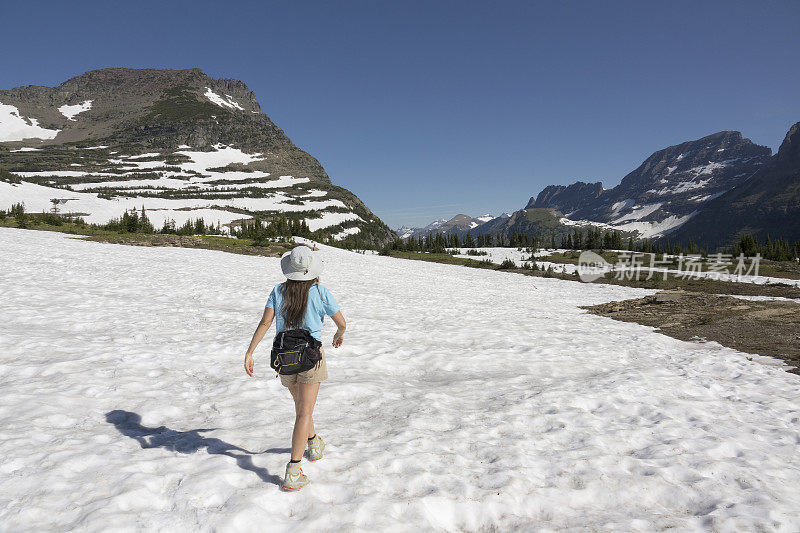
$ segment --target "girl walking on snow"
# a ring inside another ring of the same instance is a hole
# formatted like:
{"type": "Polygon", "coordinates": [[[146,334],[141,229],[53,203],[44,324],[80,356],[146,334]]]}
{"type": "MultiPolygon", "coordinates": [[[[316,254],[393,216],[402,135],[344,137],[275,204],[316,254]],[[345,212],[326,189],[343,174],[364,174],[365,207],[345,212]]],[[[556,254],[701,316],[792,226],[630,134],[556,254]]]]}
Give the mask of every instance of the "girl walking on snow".
{"type": "MultiPolygon", "coordinates": [[[[270,327],[274,318],[276,322],[276,338],[282,331],[305,329],[317,340],[321,340],[321,332],[325,315],[329,316],[338,327],[331,345],[335,348],[342,346],[346,323],[335,299],[328,289],[319,284],[319,276],[323,269],[322,260],[306,246],[299,246],[281,257],[281,269],[287,280],[274,287],[268,298],[262,318],[256,329],[245,357],[244,366],[248,375],[252,377],[254,367],[253,354],[256,347],[270,327]]],[[[294,401],[296,416],[292,438],[291,457],[286,467],[286,474],[281,488],[285,490],[298,490],[310,481],[300,468],[300,462],[307,446],[309,460],[315,461],[323,457],[324,443],[316,433],[312,416],[321,382],[328,378],[324,349],[320,349],[322,358],[314,368],[296,374],[280,375],[281,383],[288,388],[294,401]]]]}

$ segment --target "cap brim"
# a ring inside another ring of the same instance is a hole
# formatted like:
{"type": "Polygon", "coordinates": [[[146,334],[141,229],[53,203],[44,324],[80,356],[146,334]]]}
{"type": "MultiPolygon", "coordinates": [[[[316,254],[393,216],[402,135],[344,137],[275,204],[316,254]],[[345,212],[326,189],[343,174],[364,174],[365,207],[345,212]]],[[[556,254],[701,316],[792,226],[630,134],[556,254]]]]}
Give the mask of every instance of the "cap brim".
{"type": "Polygon", "coordinates": [[[286,252],[281,258],[281,268],[283,273],[287,279],[297,281],[306,281],[315,279],[321,274],[324,268],[324,264],[321,257],[314,255],[312,263],[308,270],[302,270],[298,271],[293,269],[291,265],[290,254],[292,252],[286,252]]]}

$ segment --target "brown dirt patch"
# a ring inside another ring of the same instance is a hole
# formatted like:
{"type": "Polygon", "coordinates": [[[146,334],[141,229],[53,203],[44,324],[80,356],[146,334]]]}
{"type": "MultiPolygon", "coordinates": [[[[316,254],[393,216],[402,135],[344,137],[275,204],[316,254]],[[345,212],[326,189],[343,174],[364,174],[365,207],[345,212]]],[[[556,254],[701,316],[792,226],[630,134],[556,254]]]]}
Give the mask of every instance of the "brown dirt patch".
{"type": "Polygon", "coordinates": [[[658,328],[659,332],[681,340],[698,340],[715,341],[722,345],[744,352],[780,358],[792,366],[791,372],[800,374],[800,303],[781,301],[750,301],[732,297],[678,290],[668,290],[643,298],[612,302],[583,308],[594,314],[628,322],[633,322],[658,328]]]}

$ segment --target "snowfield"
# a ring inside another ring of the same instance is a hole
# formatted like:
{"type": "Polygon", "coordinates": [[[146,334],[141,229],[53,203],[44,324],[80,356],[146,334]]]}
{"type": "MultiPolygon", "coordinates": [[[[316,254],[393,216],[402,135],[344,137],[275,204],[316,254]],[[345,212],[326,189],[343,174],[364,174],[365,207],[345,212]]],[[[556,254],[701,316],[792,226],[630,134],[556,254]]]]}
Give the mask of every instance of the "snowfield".
{"type": "MultiPolygon", "coordinates": [[[[256,380],[243,373],[243,355],[272,286],[281,280],[278,259],[183,248],[137,247],[88,242],[58,233],[0,228],[2,306],[0,333],[0,530],[17,532],[130,530],[201,531],[473,531],[558,530],[797,531],[800,527],[800,380],[772,359],[748,356],[714,343],[687,343],[661,335],[650,328],[587,314],[577,306],[641,296],[652,291],[564,281],[354,253],[322,246],[327,268],[321,281],[337,296],[349,326],[342,349],[327,348],[330,379],[322,384],[314,422],[328,444],[323,460],[303,466],[313,483],[296,494],[279,492],[294,415],[290,397],[268,368],[269,334],[256,352],[256,380]]],[[[323,336],[328,347],[334,330],[328,320],[323,336]]]]}

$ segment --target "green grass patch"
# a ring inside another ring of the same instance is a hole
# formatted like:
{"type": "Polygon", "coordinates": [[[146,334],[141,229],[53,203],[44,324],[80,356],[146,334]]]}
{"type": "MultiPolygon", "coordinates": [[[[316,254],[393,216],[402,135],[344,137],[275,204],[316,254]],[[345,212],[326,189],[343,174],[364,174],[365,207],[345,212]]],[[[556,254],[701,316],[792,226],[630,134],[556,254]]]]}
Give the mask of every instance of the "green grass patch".
{"type": "Polygon", "coordinates": [[[390,250],[387,254],[391,257],[424,261],[478,268],[498,269],[498,265],[486,260],[478,260],[466,258],[459,258],[447,254],[437,253],[413,252],[390,250]]]}
{"type": "Polygon", "coordinates": [[[198,99],[196,92],[187,86],[177,86],[164,91],[163,98],[155,103],[151,108],[149,115],[145,118],[145,122],[157,119],[172,121],[190,121],[200,119],[205,119],[213,115],[219,116],[228,112],[211,102],[198,99]]]}
{"type": "Polygon", "coordinates": [[[125,232],[103,229],[80,223],[64,221],[60,224],[45,223],[42,219],[53,220],[53,215],[30,213],[26,213],[24,226],[20,226],[18,221],[15,217],[7,216],[0,219],[0,227],[6,227],[45,231],[54,231],[70,234],[87,236],[87,240],[102,242],[121,244],[151,246],[168,246],[202,248],[242,254],[278,257],[296,246],[295,242],[275,241],[269,241],[257,247],[252,239],[239,239],[222,236],[202,235],[182,235],[155,233],[147,233],[125,232]]]}
{"type": "Polygon", "coordinates": [[[220,236],[203,235],[199,237],[207,243],[219,246],[230,246],[234,247],[239,246],[253,246],[253,239],[241,238],[235,238],[220,236]]]}
{"type": "Polygon", "coordinates": [[[800,265],[796,262],[789,262],[785,261],[777,262],[769,261],[767,262],[762,262],[759,266],[759,275],[767,277],[775,277],[791,279],[800,279],[800,265]]]}

